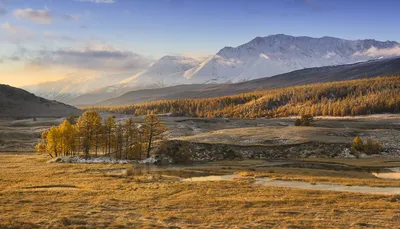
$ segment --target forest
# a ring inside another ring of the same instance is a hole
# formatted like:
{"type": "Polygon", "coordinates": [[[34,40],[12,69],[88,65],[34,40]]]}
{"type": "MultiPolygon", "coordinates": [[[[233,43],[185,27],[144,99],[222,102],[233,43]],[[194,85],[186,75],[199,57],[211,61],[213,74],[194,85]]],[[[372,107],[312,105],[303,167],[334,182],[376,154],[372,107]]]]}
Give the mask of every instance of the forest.
{"type": "Polygon", "coordinates": [[[213,117],[254,118],[258,118],[263,117],[268,118],[309,115],[314,116],[352,116],[385,113],[400,113],[400,76],[392,76],[390,77],[383,77],[326,83],[291,87],[246,93],[237,95],[214,98],[198,99],[184,99],[160,101],[151,102],[126,106],[102,107],[97,107],[83,108],[99,111],[106,111],[126,114],[145,115],[149,112],[157,114],[168,114],[172,116],[213,117]]]}
{"type": "Polygon", "coordinates": [[[131,117],[123,121],[117,122],[114,116],[108,116],[103,120],[97,111],[86,111],[76,121],[74,117],[70,117],[58,126],[52,126],[49,130],[42,132],[41,140],[35,147],[38,152],[47,153],[52,157],[67,156],[73,156],[82,154],[87,158],[92,152],[96,155],[101,154],[113,157],[119,159],[141,159],[143,156],[150,157],[150,153],[155,141],[162,139],[162,133],[168,130],[157,115],[150,113],[145,117],[142,123],[135,123],[131,117]]]}

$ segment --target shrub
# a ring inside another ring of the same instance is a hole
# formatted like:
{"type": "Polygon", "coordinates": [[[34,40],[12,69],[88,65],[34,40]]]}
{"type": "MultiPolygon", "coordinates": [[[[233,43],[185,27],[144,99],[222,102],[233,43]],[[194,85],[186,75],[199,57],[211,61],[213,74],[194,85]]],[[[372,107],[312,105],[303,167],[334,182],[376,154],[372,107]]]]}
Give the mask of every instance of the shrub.
{"type": "Polygon", "coordinates": [[[356,136],[353,141],[352,150],[358,152],[362,152],[364,149],[364,145],[362,139],[358,136],[356,136]]]}
{"type": "Polygon", "coordinates": [[[296,119],[295,123],[293,124],[296,126],[301,126],[302,124],[301,120],[300,119],[296,119]]]}
{"type": "Polygon", "coordinates": [[[302,114],[301,119],[296,119],[295,123],[293,124],[296,126],[310,126],[310,125],[313,120],[313,116],[308,114],[309,115],[303,115],[302,114]]]}
{"type": "Polygon", "coordinates": [[[365,145],[364,146],[364,152],[368,154],[376,154],[381,152],[382,151],[382,147],[379,141],[372,142],[374,141],[372,139],[368,139],[365,145]]]}
{"type": "Polygon", "coordinates": [[[313,116],[308,114],[307,115],[303,115],[301,118],[301,120],[304,126],[310,126],[310,124],[313,120],[314,122],[313,117],[313,116]]]}

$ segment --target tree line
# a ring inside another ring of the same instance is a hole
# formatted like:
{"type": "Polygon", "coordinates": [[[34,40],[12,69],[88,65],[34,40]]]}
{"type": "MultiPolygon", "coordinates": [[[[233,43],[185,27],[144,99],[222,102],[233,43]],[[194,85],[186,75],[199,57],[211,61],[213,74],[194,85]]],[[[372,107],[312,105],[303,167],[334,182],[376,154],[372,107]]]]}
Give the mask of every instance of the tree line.
{"type": "Polygon", "coordinates": [[[93,107],[89,108],[99,111],[107,111],[125,114],[145,115],[150,111],[159,114],[169,113],[176,116],[205,117],[259,118],[264,117],[268,118],[306,115],[317,116],[351,116],[384,113],[400,113],[400,76],[393,76],[391,77],[383,77],[336,82],[298,86],[263,91],[259,91],[223,97],[202,99],[184,99],[160,101],[146,103],[134,105],[107,107],[93,107]]]}
{"type": "Polygon", "coordinates": [[[167,131],[167,127],[161,121],[159,117],[153,113],[148,113],[143,122],[135,123],[133,118],[130,117],[123,121],[117,122],[114,116],[108,116],[103,120],[97,111],[90,110],[83,113],[76,122],[75,117],[70,117],[58,126],[53,126],[48,130],[42,132],[40,141],[35,147],[38,152],[48,153],[51,157],[66,156],[71,156],[83,154],[86,158],[91,154],[101,154],[114,157],[120,159],[141,159],[144,153],[149,158],[155,141],[160,140],[164,132],[167,131]]]}

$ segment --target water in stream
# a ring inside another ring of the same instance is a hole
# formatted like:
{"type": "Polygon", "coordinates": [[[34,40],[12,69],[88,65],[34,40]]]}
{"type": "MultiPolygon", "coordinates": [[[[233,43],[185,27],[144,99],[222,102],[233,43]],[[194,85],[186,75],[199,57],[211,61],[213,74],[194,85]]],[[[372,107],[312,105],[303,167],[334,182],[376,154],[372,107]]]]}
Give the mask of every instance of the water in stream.
{"type": "Polygon", "coordinates": [[[372,173],[374,176],[379,178],[386,179],[400,179],[400,167],[396,167],[398,168],[390,168],[389,170],[393,171],[392,172],[376,173],[372,173]]]}
{"type": "MultiPolygon", "coordinates": [[[[380,187],[358,186],[348,186],[336,184],[311,184],[307,182],[293,181],[289,181],[273,180],[266,178],[256,178],[254,184],[267,186],[278,187],[296,188],[305,189],[318,190],[329,191],[350,192],[371,194],[394,195],[400,194],[400,187],[380,187]]],[[[235,179],[240,179],[241,177],[237,175],[224,175],[220,176],[209,176],[186,178],[181,181],[187,182],[210,181],[231,181],[235,179]]]]}

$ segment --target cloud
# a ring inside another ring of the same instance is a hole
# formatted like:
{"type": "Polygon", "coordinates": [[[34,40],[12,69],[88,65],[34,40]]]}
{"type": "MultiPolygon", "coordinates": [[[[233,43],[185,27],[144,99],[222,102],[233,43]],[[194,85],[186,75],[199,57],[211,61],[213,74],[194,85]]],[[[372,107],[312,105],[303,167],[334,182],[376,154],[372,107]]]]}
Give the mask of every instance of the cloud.
{"type": "Polygon", "coordinates": [[[8,40],[21,41],[31,39],[33,39],[35,36],[34,32],[31,31],[23,27],[19,26],[13,26],[7,22],[3,24],[0,27],[8,32],[8,36],[6,37],[8,40]]]}
{"type": "Polygon", "coordinates": [[[400,56],[400,45],[398,45],[391,48],[389,48],[379,49],[373,46],[372,46],[367,50],[363,52],[357,52],[352,55],[357,56],[367,56],[372,57],[391,56],[400,56]]]}
{"type": "Polygon", "coordinates": [[[51,24],[53,20],[53,17],[50,11],[50,10],[45,9],[43,10],[35,10],[30,8],[26,8],[24,9],[15,9],[13,13],[16,18],[21,19],[31,20],[32,21],[41,24],[51,24]]]}
{"type": "Polygon", "coordinates": [[[27,61],[34,65],[45,66],[54,66],[78,69],[93,70],[101,72],[124,72],[146,68],[150,64],[152,60],[148,58],[129,51],[116,49],[108,45],[99,43],[91,42],[91,44],[78,48],[70,48],[54,50],[50,51],[46,50],[41,50],[32,55],[33,57],[27,61]]]}
{"type": "Polygon", "coordinates": [[[6,30],[11,33],[15,33],[19,31],[24,30],[24,28],[22,27],[18,27],[10,25],[7,21],[6,23],[2,24],[1,27],[1,28],[6,30]]]}
{"type": "Polygon", "coordinates": [[[114,3],[117,1],[115,0],[75,0],[81,2],[86,2],[99,3],[103,3],[107,4],[114,3]]]}

